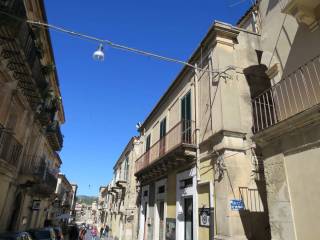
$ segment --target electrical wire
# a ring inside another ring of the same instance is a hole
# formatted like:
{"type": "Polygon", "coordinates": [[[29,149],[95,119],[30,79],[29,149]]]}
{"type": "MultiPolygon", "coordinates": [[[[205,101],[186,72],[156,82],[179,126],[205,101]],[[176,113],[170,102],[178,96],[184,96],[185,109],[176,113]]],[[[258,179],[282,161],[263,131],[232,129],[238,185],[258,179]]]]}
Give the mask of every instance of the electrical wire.
{"type": "Polygon", "coordinates": [[[68,34],[72,36],[97,42],[101,44],[110,46],[111,48],[118,49],[130,52],[159,59],[164,61],[178,63],[192,68],[196,70],[206,72],[213,73],[217,73],[224,72],[228,70],[234,70],[236,66],[227,66],[225,70],[222,71],[218,69],[214,70],[208,70],[200,68],[195,65],[191,64],[188,62],[169,57],[164,56],[150,52],[130,47],[113,42],[109,40],[100,38],[86,34],[74,31],[61,27],[39,21],[27,20],[16,16],[1,10],[0,9],[0,13],[20,21],[23,21],[28,23],[31,25],[44,28],[46,29],[50,29],[68,34]]]}

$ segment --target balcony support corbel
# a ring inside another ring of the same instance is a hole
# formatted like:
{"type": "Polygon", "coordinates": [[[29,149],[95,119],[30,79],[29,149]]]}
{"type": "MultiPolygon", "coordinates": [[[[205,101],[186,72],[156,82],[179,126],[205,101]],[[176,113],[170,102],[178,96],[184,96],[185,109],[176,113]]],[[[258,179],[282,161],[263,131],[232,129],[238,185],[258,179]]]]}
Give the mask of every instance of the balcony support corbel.
{"type": "Polygon", "coordinates": [[[320,14],[320,5],[318,1],[295,0],[294,0],[290,0],[282,10],[282,12],[290,15],[296,18],[298,22],[307,25],[311,32],[315,31],[319,26],[320,14]]]}

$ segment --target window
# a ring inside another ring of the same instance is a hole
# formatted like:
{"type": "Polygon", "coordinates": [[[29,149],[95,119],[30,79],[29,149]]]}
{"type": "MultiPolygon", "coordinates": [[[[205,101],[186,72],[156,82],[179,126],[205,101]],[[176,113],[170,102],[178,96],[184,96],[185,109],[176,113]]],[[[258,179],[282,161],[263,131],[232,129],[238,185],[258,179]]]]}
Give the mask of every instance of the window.
{"type": "Polygon", "coordinates": [[[191,92],[189,91],[181,100],[181,120],[191,120],[191,92]]]}
{"type": "Polygon", "coordinates": [[[124,180],[128,181],[126,180],[128,180],[128,176],[129,162],[129,157],[127,154],[124,162],[124,180]]]}
{"type": "Polygon", "coordinates": [[[180,189],[191,187],[193,186],[193,178],[189,178],[187,179],[181,180],[180,183],[180,189]]]}
{"type": "Polygon", "coordinates": [[[164,118],[160,123],[160,139],[162,139],[166,134],[166,118],[164,118]]]}
{"type": "Polygon", "coordinates": [[[159,151],[159,155],[161,155],[165,153],[165,147],[166,143],[165,141],[166,137],[165,139],[166,131],[166,118],[164,118],[160,123],[160,142],[159,151]]]}
{"type": "Polygon", "coordinates": [[[158,193],[164,193],[165,191],[165,186],[163,185],[158,188],[158,193]]]}
{"type": "Polygon", "coordinates": [[[146,138],[146,150],[147,152],[150,148],[151,144],[151,134],[149,134],[146,138]]]}

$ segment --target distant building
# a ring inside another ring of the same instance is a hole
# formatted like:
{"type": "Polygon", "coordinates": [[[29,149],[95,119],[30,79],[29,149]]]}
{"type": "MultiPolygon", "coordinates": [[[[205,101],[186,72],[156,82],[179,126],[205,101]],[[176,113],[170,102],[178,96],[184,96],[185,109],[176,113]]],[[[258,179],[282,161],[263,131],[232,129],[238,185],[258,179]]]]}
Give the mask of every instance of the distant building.
{"type": "Polygon", "coordinates": [[[54,207],[52,210],[51,214],[51,218],[52,220],[57,222],[58,223],[62,221],[66,223],[68,223],[69,219],[71,218],[70,213],[72,208],[72,204],[74,197],[73,187],[68,180],[64,174],[59,173],[58,175],[58,179],[55,194],[54,207]]]}
{"type": "Polygon", "coordinates": [[[114,176],[111,182],[105,187],[100,187],[100,196],[102,209],[100,217],[101,221],[101,225],[108,225],[111,230],[109,235],[117,239],[136,239],[138,223],[138,209],[136,205],[137,198],[136,185],[136,180],[134,175],[135,167],[135,162],[139,153],[139,146],[140,142],[138,137],[132,137],[119,158],[114,167],[114,176]]]}
{"type": "Polygon", "coordinates": [[[72,199],[70,211],[70,219],[68,220],[73,221],[74,221],[76,216],[75,207],[76,207],[76,203],[77,193],[78,185],[76,184],[71,184],[72,188],[72,195],[71,199],[72,199]]]}

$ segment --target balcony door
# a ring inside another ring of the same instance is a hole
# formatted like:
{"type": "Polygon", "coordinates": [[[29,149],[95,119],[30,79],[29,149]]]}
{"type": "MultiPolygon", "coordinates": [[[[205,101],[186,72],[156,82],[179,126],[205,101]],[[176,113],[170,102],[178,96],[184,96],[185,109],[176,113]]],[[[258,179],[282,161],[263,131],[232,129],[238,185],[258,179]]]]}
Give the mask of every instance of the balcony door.
{"type": "Polygon", "coordinates": [[[189,91],[181,100],[181,129],[182,143],[191,143],[191,132],[192,134],[191,126],[191,92],[189,91]]]}
{"type": "Polygon", "coordinates": [[[128,181],[128,177],[129,165],[129,158],[128,153],[125,158],[124,165],[123,176],[123,180],[128,181]]]}
{"type": "Polygon", "coordinates": [[[159,154],[160,156],[164,154],[165,153],[166,137],[165,139],[166,133],[166,118],[164,118],[160,123],[160,137],[159,154]]]}

